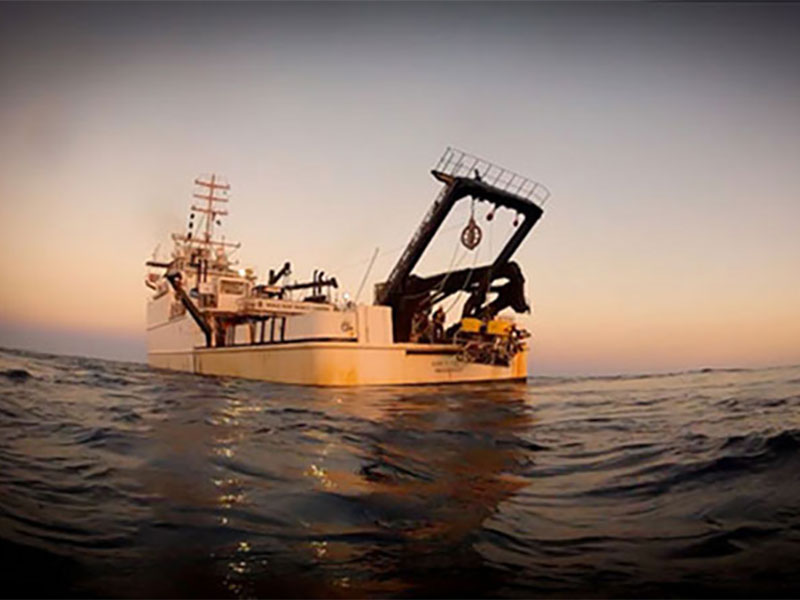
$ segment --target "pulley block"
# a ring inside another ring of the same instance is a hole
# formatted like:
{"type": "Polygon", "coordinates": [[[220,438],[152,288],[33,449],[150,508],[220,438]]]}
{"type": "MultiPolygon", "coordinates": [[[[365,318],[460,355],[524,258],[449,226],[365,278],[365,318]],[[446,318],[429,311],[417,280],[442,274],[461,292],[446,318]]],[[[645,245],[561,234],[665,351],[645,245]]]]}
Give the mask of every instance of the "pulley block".
{"type": "Polygon", "coordinates": [[[475,221],[474,216],[470,216],[468,223],[461,233],[461,242],[466,249],[473,250],[480,244],[482,237],[482,231],[475,221]]]}

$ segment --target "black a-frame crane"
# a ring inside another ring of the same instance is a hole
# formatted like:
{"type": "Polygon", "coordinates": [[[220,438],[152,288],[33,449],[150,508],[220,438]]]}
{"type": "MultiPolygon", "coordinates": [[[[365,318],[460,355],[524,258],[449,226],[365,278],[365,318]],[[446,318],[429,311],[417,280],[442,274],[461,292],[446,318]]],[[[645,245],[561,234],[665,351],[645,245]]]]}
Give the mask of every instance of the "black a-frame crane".
{"type": "Polygon", "coordinates": [[[385,282],[376,286],[375,303],[392,307],[395,342],[409,341],[413,316],[418,310],[433,306],[460,290],[470,294],[464,306],[464,315],[489,319],[508,306],[519,313],[530,310],[524,296],[524,278],[518,264],[509,260],[542,215],[542,206],[549,196],[549,191],[541,184],[456,149],[448,148],[431,173],[444,186],[385,282]],[[412,272],[448,215],[459,200],[469,198],[515,211],[524,218],[492,263],[477,267],[445,272],[425,277],[416,276],[412,272]],[[487,300],[490,293],[497,294],[492,301],[487,300]],[[494,284],[504,279],[506,283],[494,284]]]}

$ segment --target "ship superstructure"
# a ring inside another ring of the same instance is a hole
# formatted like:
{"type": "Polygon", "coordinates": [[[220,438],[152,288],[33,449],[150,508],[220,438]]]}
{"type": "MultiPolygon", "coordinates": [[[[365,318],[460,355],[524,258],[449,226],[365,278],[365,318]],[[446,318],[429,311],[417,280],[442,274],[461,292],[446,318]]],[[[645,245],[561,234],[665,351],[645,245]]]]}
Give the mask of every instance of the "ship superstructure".
{"type": "Polygon", "coordinates": [[[277,382],[314,385],[390,385],[524,379],[527,375],[527,333],[500,311],[528,312],[522,270],[510,258],[540,217],[549,193],[543,185],[460,151],[448,148],[432,173],[444,186],[385,282],[376,285],[374,304],[358,304],[333,298],[339,282],[317,270],[308,282],[290,282],[291,264],[286,262],[260,283],[252,269],[239,269],[232,257],[239,245],[214,237],[227,211],[229,185],[215,175],[194,180],[198,188],[186,232],[174,234],[170,260],[150,260],[146,283],[152,291],[147,308],[148,361],[151,366],[212,375],[238,376],[277,382]],[[474,217],[474,204],[486,202],[491,206],[490,219],[499,208],[516,211],[515,231],[491,263],[422,277],[412,272],[454,206],[461,201],[473,202],[473,210],[459,241],[469,251],[481,244],[482,232],[474,217]],[[460,317],[449,323],[441,302],[459,292],[467,296],[460,317]]]}

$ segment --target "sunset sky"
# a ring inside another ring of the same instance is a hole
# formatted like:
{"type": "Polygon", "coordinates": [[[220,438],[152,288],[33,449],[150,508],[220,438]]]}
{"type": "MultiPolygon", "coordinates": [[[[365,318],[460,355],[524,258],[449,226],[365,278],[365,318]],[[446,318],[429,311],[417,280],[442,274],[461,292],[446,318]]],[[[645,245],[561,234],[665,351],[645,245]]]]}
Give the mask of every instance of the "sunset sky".
{"type": "MultiPolygon", "coordinates": [[[[449,144],[478,155],[547,184],[552,193],[543,218],[515,257],[524,270],[534,313],[524,321],[534,333],[531,374],[648,372],[713,367],[800,364],[800,4],[416,3],[377,4],[177,3],[0,4],[0,346],[144,361],[145,263],[159,243],[166,254],[170,232],[184,229],[195,176],[214,171],[230,181],[232,204],[224,229],[227,239],[244,243],[238,258],[261,274],[289,259],[299,280],[321,267],[354,296],[374,248],[382,249],[361,300],[371,300],[372,284],[385,277],[439,189],[428,172],[449,144]]],[[[426,261],[432,268],[447,268],[459,230],[447,231],[426,261]]],[[[509,228],[509,214],[491,223],[479,222],[496,247],[509,228]]],[[[464,224],[468,214],[462,206],[452,222],[464,224]]]]}

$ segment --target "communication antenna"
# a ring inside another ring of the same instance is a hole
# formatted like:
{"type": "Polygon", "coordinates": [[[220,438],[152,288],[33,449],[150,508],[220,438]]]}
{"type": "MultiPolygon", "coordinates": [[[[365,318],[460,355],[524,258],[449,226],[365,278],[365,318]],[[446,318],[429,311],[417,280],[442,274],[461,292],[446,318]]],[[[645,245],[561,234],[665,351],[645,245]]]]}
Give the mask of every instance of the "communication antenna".
{"type": "Polygon", "coordinates": [[[193,196],[198,199],[205,200],[205,206],[192,205],[192,210],[198,212],[205,214],[205,226],[203,235],[205,243],[210,243],[212,239],[215,224],[220,224],[216,218],[229,214],[226,210],[216,207],[215,203],[228,203],[228,198],[216,195],[218,191],[226,193],[230,188],[229,184],[219,182],[215,174],[212,174],[210,180],[204,180],[200,178],[195,179],[194,183],[208,191],[204,194],[195,192],[193,196]]]}
{"type": "Polygon", "coordinates": [[[357,303],[367,279],[368,276],[378,255],[379,251],[379,247],[376,247],[373,254],[367,269],[364,274],[356,295],[355,302],[357,303]]]}

